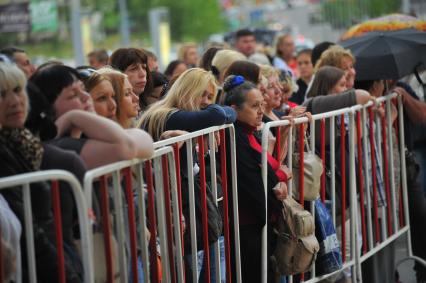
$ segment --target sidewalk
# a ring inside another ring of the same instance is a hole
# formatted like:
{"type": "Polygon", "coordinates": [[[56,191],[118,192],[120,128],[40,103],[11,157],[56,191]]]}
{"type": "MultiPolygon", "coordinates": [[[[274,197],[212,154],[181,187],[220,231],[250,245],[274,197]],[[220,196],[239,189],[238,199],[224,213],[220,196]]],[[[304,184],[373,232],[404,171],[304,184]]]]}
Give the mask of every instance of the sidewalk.
{"type": "MultiPolygon", "coordinates": [[[[400,282],[403,283],[416,283],[416,280],[414,270],[413,271],[414,262],[413,260],[409,260],[404,262],[399,265],[398,269],[400,277],[400,282]]],[[[406,237],[400,237],[396,242],[396,255],[395,262],[396,262],[406,257],[407,255],[406,241],[406,237]]]]}

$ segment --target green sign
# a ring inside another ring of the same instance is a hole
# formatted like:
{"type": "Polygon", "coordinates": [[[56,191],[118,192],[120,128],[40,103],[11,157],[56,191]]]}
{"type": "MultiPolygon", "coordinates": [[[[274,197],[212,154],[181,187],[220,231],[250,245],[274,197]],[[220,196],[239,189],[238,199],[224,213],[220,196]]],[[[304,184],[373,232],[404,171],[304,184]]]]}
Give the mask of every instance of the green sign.
{"type": "Polygon", "coordinates": [[[58,29],[58,10],[57,5],[55,0],[43,0],[39,1],[32,1],[30,4],[31,27],[32,32],[56,32],[58,29]]]}

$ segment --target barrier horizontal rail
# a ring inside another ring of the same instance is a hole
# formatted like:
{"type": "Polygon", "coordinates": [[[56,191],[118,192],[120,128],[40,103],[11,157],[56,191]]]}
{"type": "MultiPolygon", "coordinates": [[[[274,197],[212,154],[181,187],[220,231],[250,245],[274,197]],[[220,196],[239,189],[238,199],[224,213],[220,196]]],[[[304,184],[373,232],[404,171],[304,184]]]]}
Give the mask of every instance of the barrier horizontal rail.
{"type": "MultiPolygon", "coordinates": [[[[69,184],[76,203],[80,230],[81,244],[82,262],[84,270],[84,282],[94,282],[93,266],[91,242],[89,238],[89,233],[90,229],[88,217],[88,210],[83,192],[79,182],[73,175],[68,172],[60,170],[48,170],[23,174],[7,177],[0,178],[0,190],[19,186],[23,188],[24,213],[25,223],[23,223],[25,229],[27,249],[27,257],[29,272],[29,277],[30,282],[36,282],[37,278],[36,271],[36,261],[34,245],[34,241],[31,199],[30,192],[31,188],[30,185],[34,183],[51,181],[55,182],[62,181],[69,184]]],[[[62,246],[56,248],[61,255],[62,246]]],[[[60,280],[58,277],[58,282],[65,279],[63,273],[60,280]]],[[[57,265],[63,267],[63,261],[57,265]]],[[[60,228],[57,223],[56,233],[60,228]]],[[[54,204],[57,203],[57,200],[53,200],[54,204]]]]}

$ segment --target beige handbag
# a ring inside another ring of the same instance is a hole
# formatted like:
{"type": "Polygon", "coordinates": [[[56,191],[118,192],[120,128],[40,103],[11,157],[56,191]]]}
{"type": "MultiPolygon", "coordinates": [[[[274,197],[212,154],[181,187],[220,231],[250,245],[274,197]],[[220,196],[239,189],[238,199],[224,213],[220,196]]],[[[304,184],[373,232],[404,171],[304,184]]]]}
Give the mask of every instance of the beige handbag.
{"type": "MultiPolygon", "coordinates": [[[[304,158],[303,162],[304,166],[304,201],[313,201],[318,198],[320,194],[321,178],[324,169],[323,168],[322,160],[312,151],[310,149],[309,145],[306,141],[306,136],[305,139],[305,143],[308,151],[304,153],[304,158]]],[[[300,187],[299,183],[300,159],[300,153],[293,153],[293,167],[292,171],[293,175],[293,185],[292,189],[293,197],[298,200],[300,199],[299,191],[300,187]]]]}
{"type": "Polygon", "coordinates": [[[273,229],[277,237],[277,243],[273,255],[271,259],[277,272],[282,275],[289,275],[296,274],[308,271],[315,261],[317,253],[319,250],[319,244],[315,236],[315,226],[313,216],[307,211],[303,209],[301,205],[290,196],[283,201],[283,206],[282,213],[279,218],[277,224],[273,229]]]}

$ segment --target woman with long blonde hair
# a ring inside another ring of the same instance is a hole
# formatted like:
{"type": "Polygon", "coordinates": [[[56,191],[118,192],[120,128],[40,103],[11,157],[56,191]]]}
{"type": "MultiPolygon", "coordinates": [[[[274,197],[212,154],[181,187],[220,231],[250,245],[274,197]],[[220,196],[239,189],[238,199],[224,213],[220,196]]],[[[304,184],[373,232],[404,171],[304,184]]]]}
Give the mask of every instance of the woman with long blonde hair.
{"type": "MultiPolygon", "coordinates": [[[[200,68],[193,68],[184,72],[176,81],[163,99],[153,104],[143,115],[140,122],[143,128],[149,132],[155,140],[163,138],[162,134],[166,131],[182,130],[191,132],[214,126],[222,125],[226,123],[233,123],[236,118],[236,112],[230,106],[221,106],[213,104],[216,98],[217,88],[213,74],[200,68]]],[[[183,206],[183,216],[189,220],[189,197],[187,183],[188,175],[194,172],[188,172],[187,166],[183,165],[181,167],[182,190],[183,206]]],[[[219,241],[221,257],[220,257],[221,282],[225,281],[224,242],[223,236],[217,234],[218,238],[214,239],[209,237],[210,245],[219,241]]],[[[184,235],[185,247],[188,250],[185,252],[187,263],[190,267],[191,241],[190,231],[186,231],[184,235]]],[[[201,205],[198,203],[200,198],[196,196],[196,215],[197,227],[201,226],[201,205]]],[[[209,222],[214,223],[221,227],[221,220],[218,211],[215,218],[209,211],[209,222]]],[[[197,247],[202,248],[202,232],[198,227],[197,230],[197,247]]],[[[214,270],[215,266],[213,258],[210,263],[211,275],[211,282],[216,282],[214,270]]],[[[197,276],[201,278],[204,268],[204,264],[199,263],[198,273],[197,276]]],[[[181,154],[181,164],[187,164],[186,155],[183,151],[181,154]]],[[[198,186],[200,182],[197,174],[194,170],[195,184],[198,186]]],[[[195,190],[196,195],[201,190],[195,190]]],[[[217,204],[211,203],[211,207],[217,204]]],[[[209,195],[213,196],[208,189],[209,195]]],[[[217,194],[216,198],[221,199],[217,194]]],[[[207,198],[208,203],[211,198],[207,198]]],[[[181,148],[185,151],[186,147],[181,148]]],[[[198,254],[200,257],[201,250],[198,254]]]]}
{"type": "Polygon", "coordinates": [[[154,140],[158,140],[163,132],[167,130],[183,130],[191,132],[213,126],[231,123],[235,120],[235,112],[232,108],[213,104],[215,100],[217,91],[217,86],[213,74],[200,68],[193,68],[184,72],[176,81],[163,99],[153,104],[144,114],[139,122],[139,126],[143,127],[149,133],[153,136],[154,140]]]}
{"type": "Polygon", "coordinates": [[[140,109],[139,104],[139,98],[134,92],[127,75],[119,71],[109,68],[105,67],[97,71],[102,75],[108,78],[110,81],[115,94],[115,98],[117,107],[115,118],[118,123],[124,128],[127,129],[131,127],[132,123],[137,116],[140,109]]]}

